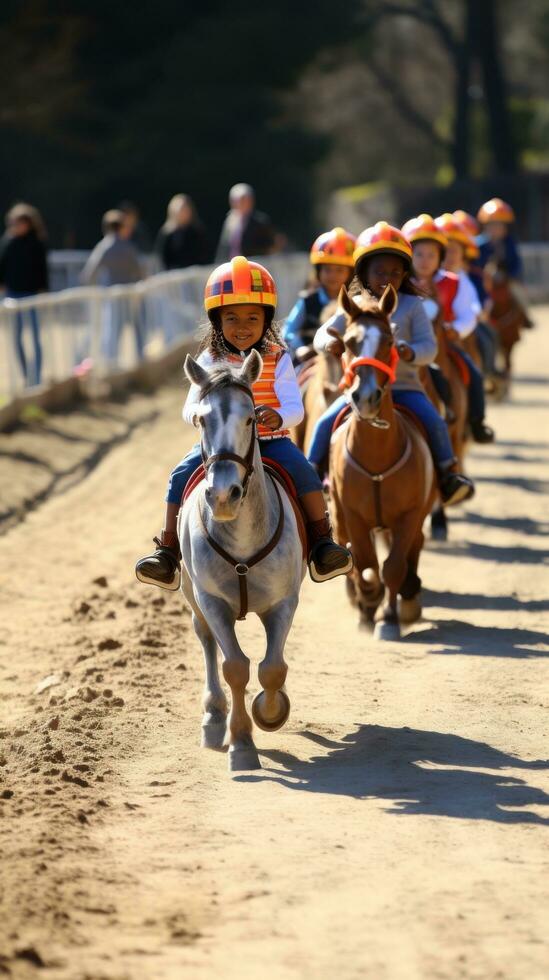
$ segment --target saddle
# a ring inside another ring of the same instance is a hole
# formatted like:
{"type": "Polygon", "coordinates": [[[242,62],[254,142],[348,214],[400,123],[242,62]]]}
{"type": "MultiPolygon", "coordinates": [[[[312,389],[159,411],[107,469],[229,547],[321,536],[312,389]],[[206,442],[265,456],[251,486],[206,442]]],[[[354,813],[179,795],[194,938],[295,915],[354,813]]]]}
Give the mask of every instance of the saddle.
{"type": "Polygon", "coordinates": [[[469,387],[471,378],[470,377],[470,372],[469,367],[461,355],[459,349],[449,344],[448,347],[447,352],[450,359],[456,368],[465,387],[469,387]]]}
{"type": "MultiPolygon", "coordinates": [[[[294,483],[289,473],[277,462],[267,457],[263,457],[264,469],[283,488],[289,499],[295,514],[298,531],[302,547],[303,559],[307,561],[308,551],[308,544],[306,526],[306,517],[299,501],[294,483]]],[[[201,464],[190,477],[183,494],[182,503],[183,505],[195,489],[205,479],[205,467],[201,464]]]]}

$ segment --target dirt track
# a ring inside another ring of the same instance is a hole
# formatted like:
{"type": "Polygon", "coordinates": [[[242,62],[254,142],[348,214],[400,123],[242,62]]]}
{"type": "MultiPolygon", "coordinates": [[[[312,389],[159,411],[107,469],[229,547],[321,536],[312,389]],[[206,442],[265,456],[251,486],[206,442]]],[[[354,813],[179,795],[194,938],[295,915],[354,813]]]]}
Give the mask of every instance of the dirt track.
{"type": "MultiPolygon", "coordinates": [[[[158,527],[165,476],[191,438],[179,419],[181,393],[173,386],[156,398],[112,409],[121,437],[112,449],[108,423],[81,419],[69,438],[70,418],[53,420],[58,440],[36,428],[0,438],[7,503],[2,508],[15,522],[22,485],[39,506],[0,540],[2,605],[0,641],[1,725],[0,850],[5,910],[0,916],[0,976],[68,980],[174,980],[178,978],[392,980],[540,980],[549,976],[548,915],[549,883],[548,582],[549,388],[540,367],[549,361],[549,310],[520,348],[512,399],[489,412],[499,437],[497,445],[473,451],[470,466],[479,493],[455,519],[448,544],[427,549],[421,567],[425,590],[425,619],[402,643],[381,647],[358,629],[339,582],[317,587],[307,581],[287,650],[292,714],[287,728],[274,735],[258,734],[264,772],[229,779],[224,756],[198,750],[202,672],[199,652],[182,599],[137,585],[132,565],[158,527]],[[88,448],[79,453],[83,425],[99,425],[102,434],[87,429],[88,448]],[[77,453],[63,467],[55,446],[77,453]],[[37,685],[50,674],[55,682],[37,694],[37,685]],[[70,475],[52,480],[49,470],[70,475]],[[134,431],[122,442],[124,424],[134,431]]],[[[263,641],[252,620],[244,626],[245,646],[257,662],[263,641]]]]}

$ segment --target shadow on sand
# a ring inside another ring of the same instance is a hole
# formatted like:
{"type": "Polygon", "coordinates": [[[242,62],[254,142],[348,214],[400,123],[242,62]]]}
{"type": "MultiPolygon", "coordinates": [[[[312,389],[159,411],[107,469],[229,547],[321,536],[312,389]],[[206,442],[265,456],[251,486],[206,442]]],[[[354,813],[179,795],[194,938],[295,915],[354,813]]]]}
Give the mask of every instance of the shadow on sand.
{"type": "Polygon", "coordinates": [[[549,826],[549,819],[526,808],[536,806],[549,806],[549,795],[515,776],[501,771],[511,769],[537,771],[549,769],[549,760],[527,762],[493,748],[487,744],[445,733],[368,725],[361,725],[340,740],[333,740],[308,730],[300,732],[301,737],[323,749],[324,753],[304,761],[285,751],[263,751],[261,756],[284,767],[284,771],[266,768],[260,773],[235,777],[242,782],[274,781],[294,791],[334,794],[359,799],[388,800],[387,812],[398,815],[425,815],[493,821],[510,824],[524,823],[549,826]]]}
{"type": "Polygon", "coordinates": [[[510,611],[535,612],[549,611],[549,599],[542,599],[522,600],[516,595],[501,595],[493,596],[480,593],[458,593],[446,591],[438,591],[431,589],[425,589],[421,592],[424,607],[438,607],[443,609],[470,610],[510,611]]]}

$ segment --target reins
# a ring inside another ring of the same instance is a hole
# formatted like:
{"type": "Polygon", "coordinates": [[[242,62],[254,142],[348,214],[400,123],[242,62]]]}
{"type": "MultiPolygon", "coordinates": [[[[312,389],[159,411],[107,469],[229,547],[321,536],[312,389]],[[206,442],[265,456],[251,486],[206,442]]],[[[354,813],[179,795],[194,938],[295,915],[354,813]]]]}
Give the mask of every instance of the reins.
{"type": "MultiPolygon", "coordinates": [[[[284,509],[279,489],[275,480],[268,474],[275,489],[279,511],[277,526],[269,542],[245,562],[237,560],[216,541],[208,530],[200,503],[198,503],[198,511],[207,541],[216,553],[235,569],[239,584],[240,606],[238,620],[245,620],[248,610],[248,595],[247,576],[250,569],[261,561],[271,553],[279,542],[284,526],[284,509]]],[[[227,460],[233,461],[243,466],[246,472],[242,482],[243,494],[242,500],[246,497],[249,480],[254,470],[253,461],[257,436],[257,427],[254,419],[249,448],[244,458],[230,451],[222,451],[207,458],[202,445],[201,449],[205,473],[207,474],[209,467],[218,461],[227,460]]],[[[248,386],[235,379],[230,386],[239,388],[246,393],[255,405],[252,391],[248,386]]],[[[200,401],[216,388],[215,382],[202,388],[200,396],[200,401]]]]}

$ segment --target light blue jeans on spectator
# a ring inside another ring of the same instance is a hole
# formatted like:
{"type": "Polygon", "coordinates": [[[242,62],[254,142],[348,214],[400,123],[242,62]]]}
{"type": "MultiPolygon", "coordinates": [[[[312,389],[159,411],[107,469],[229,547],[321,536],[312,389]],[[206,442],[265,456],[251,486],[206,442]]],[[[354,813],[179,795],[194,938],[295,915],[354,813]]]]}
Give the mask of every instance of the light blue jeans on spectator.
{"type": "MultiPolygon", "coordinates": [[[[40,324],[36,309],[32,309],[15,313],[15,324],[14,339],[17,356],[21,370],[25,378],[27,386],[39,385],[41,381],[42,363],[42,349],[40,335],[40,324]],[[29,322],[34,350],[34,357],[32,363],[28,361],[23,341],[23,334],[25,327],[25,321],[29,322]]],[[[16,299],[22,299],[34,294],[30,293],[10,292],[8,297],[16,299]]]]}

